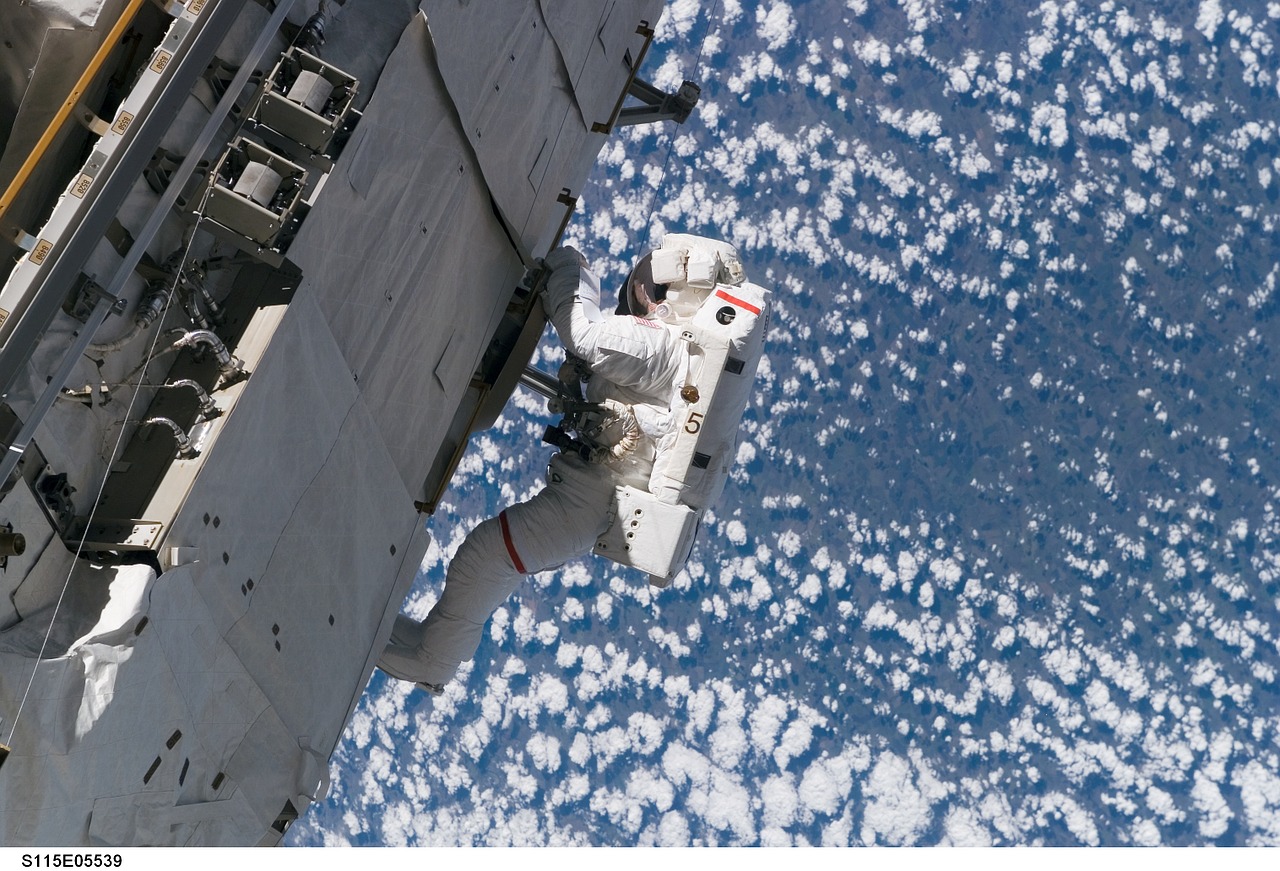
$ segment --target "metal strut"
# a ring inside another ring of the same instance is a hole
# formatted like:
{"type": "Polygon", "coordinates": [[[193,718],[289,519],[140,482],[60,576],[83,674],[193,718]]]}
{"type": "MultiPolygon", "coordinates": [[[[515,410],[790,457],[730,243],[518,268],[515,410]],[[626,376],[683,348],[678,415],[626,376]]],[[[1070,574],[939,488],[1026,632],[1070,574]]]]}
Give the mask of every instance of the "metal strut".
{"type": "Polygon", "coordinates": [[[557,379],[531,366],[526,366],[519,378],[519,383],[550,400],[555,400],[563,397],[563,392],[557,379]]]}
{"type": "Polygon", "coordinates": [[[665,93],[637,76],[654,38],[654,29],[645,21],[641,21],[635,32],[645,38],[637,57],[633,63],[628,52],[629,75],[625,86],[620,93],[607,122],[596,122],[591,125],[591,132],[608,135],[617,127],[671,120],[681,124],[688,119],[700,96],[700,86],[686,79],[674,94],[665,93]],[[623,104],[628,96],[638,99],[642,105],[623,108],[623,104]]]}
{"type": "Polygon", "coordinates": [[[670,120],[680,123],[685,123],[697,103],[700,95],[700,86],[686,79],[675,93],[666,93],[645,81],[635,77],[629,85],[628,94],[640,100],[643,105],[626,107],[620,110],[615,126],[626,126],[670,120]]]}

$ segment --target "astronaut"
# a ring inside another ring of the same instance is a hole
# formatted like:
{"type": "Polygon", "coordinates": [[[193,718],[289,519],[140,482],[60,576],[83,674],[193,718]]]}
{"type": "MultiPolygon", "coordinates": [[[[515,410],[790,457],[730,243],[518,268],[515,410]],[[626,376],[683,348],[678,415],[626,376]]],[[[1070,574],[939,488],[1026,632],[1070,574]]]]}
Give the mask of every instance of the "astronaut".
{"type": "MultiPolygon", "coordinates": [[[[511,506],[475,528],[464,540],[447,570],[443,593],[422,624],[399,614],[390,641],[377,665],[393,677],[414,682],[439,695],[463,661],[473,658],[489,616],[516,590],[523,576],[554,568],[593,549],[614,519],[619,489],[647,493],[659,451],[673,440],[682,390],[687,394],[692,355],[677,323],[687,319],[716,282],[703,289],[657,283],[653,275],[654,251],[643,256],[625,280],[615,314],[602,313],[600,283],[577,251],[567,247],[554,250],[544,261],[549,272],[543,305],[570,358],[587,370],[584,401],[607,410],[590,430],[591,451],[562,450],[550,460],[546,487],[528,501],[511,506]],[[673,292],[671,302],[666,299],[669,285],[685,290],[673,292]]],[[[670,272],[671,250],[683,251],[682,269],[688,264],[689,246],[712,255],[719,274],[728,260],[741,273],[733,248],[722,243],[679,235],[658,260],[670,272]]]]}

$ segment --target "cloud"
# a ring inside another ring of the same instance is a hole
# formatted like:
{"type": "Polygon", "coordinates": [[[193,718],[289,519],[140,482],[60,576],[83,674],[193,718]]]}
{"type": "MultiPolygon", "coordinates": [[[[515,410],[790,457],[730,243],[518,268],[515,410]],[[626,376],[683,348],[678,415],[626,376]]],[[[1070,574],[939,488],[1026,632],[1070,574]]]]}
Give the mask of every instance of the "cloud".
{"type": "Polygon", "coordinates": [[[1218,29],[1225,17],[1218,0],[1201,0],[1197,12],[1195,24],[1195,29],[1201,32],[1208,41],[1212,42],[1218,29]]]}
{"type": "Polygon", "coordinates": [[[797,26],[790,4],[781,0],[773,0],[767,8],[759,7],[756,12],[757,34],[766,44],[769,51],[776,51],[788,45],[794,36],[797,26]]]}
{"type": "MultiPolygon", "coordinates": [[[[863,796],[869,800],[864,810],[860,838],[866,844],[910,845],[915,843],[932,822],[932,814],[929,803],[914,782],[910,762],[891,752],[884,752],[877,760],[862,788],[863,796]]],[[[839,794],[839,785],[822,769],[815,773],[811,793],[807,793],[802,786],[802,794],[807,802],[811,800],[833,809],[839,794]]]]}

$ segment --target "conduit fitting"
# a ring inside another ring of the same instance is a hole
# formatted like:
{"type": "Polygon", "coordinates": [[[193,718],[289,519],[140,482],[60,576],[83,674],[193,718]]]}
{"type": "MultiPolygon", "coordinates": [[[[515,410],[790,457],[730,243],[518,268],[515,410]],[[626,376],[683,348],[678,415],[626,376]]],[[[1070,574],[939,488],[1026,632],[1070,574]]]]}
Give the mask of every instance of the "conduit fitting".
{"type": "Polygon", "coordinates": [[[209,320],[216,324],[221,324],[224,319],[221,307],[207,288],[205,281],[205,274],[204,267],[193,264],[184,277],[184,283],[188,289],[188,295],[196,305],[203,304],[205,311],[207,311],[209,320]]]}
{"type": "Polygon", "coordinates": [[[189,437],[175,421],[165,417],[153,417],[144,421],[142,426],[155,425],[167,426],[173,433],[176,443],[176,457],[180,459],[187,459],[196,456],[196,451],[189,437]]]}
{"type": "Polygon", "coordinates": [[[140,328],[145,329],[162,316],[167,307],[169,296],[169,289],[166,281],[155,281],[149,285],[146,293],[135,312],[134,318],[135,322],[140,328]]]}
{"type": "Polygon", "coordinates": [[[221,308],[205,286],[206,268],[202,261],[193,260],[184,266],[179,259],[168,268],[175,270],[175,286],[180,292],[187,315],[197,328],[204,330],[210,329],[211,324],[220,324],[223,319],[221,308]]]}
{"type": "Polygon", "coordinates": [[[26,547],[25,537],[21,533],[7,532],[0,532],[0,558],[24,554],[26,547]]]}
{"type": "Polygon", "coordinates": [[[187,333],[175,343],[175,347],[181,348],[202,345],[209,347],[214,355],[220,372],[224,378],[231,379],[243,373],[243,363],[229,352],[223,342],[210,330],[195,330],[187,333]]]}
{"type": "Polygon", "coordinates": [[[185,387],[193,389],[196,395],[200,415],[206,420],[219,415],[220,411],[216,403],[199,383],[191,379],[180,379],[166,383],[165,387],[172,388],[180,388],[185,387]]]}
{"type": "Polygon", "coordinates": [[[113,341],[91,344],[88,350],[104,354],[118,351],[130,343],[142,332],[163,315],[167,305],[167,289],[163,281],[156,281],[149,284],[146,295],[141,299],[135,313],[132,327],[123,335],[113,341]]]}

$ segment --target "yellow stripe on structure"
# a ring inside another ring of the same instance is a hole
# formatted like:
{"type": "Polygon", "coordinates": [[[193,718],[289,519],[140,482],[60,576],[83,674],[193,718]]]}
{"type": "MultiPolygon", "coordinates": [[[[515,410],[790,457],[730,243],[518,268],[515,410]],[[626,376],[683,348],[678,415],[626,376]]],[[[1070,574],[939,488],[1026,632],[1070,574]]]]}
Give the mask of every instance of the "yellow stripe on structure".
{"type": "Polygon", "coordinates": [[[65,124],[72,112],[110,54],[119,42],[125,30],[132,22],[140,8],[146,0],[129,0],[126,8],[106,37],[84,71],[5,191],[0,197],[0,220],[2,220],[33,171],[43,157],[53,140],[65,124]]]}

